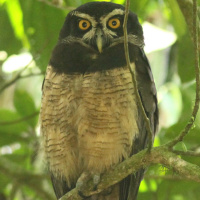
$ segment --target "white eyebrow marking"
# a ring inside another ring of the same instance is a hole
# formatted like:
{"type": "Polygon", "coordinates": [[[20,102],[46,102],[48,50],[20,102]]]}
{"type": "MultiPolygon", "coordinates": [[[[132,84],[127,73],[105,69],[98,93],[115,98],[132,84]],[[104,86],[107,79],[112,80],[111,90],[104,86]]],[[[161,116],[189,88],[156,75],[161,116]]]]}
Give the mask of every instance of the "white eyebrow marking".
{"type": "Polygon", "coordinates": [[[87,14],[78,12],[79,11],[75,11],[71,13],[72,17],[74,15],[81,18],[86,19],[91,22],[92,26],[95,27],[96,27],[97,23],[94,17],[91,16],[87,14]]]}
{"type": "Polygon", "coordinates": [[[100,18],[102,25],[106,25],[106,24],[108,20],[109,19],[114,16],[117,15],[124,15],[125,11],[124,13],[124,10],[120,9],[114,9],[112,12],[105,16],[103,16],[100,18]]]}
{"type": "Polygon", "coordinates": [[[112,17],[116,15],[124,15],[125,11],[124,13],[124,10],[120,9],[114,9],[112,12],[107,15],[102,16],[100,19],[101,25],[102,23],[104,33],[107,33],[107,36],[111,38],[114,36],[117,36],[117,34],[113,31],[107,28],[107,21],[112,17]]]}

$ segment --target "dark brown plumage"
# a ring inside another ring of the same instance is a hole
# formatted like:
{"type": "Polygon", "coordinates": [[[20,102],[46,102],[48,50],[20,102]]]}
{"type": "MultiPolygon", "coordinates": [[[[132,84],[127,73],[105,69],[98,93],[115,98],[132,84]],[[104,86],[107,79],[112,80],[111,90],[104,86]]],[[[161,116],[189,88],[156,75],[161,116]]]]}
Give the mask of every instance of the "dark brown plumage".
{"type": "MultiPolygon", "coordinates": [[[[118,163],[135,153],[145,148],[148,140],[146,128],[143,116],[138,106],[133,86],[131,74],[127,66],[124,54],[123,33],[124,6],[106,2],[92,2],[84,5],[69,13],[61,31],[58,43],[53,51],[44,81],[41,112],[40,116],[41,122],[42,146],[51,176],[57,198],[59,198],[75,186],[79,187],[83,184],[85,175],[97,178],[97,184],[99,175],[118,163]]],[[[151,126],[154,134],[158,123],[158,114],[155,85],[148,61],[143,51],[143,40],[142,29],[135,14],[130,12],[128,22],[129,51],[131,63],[131,68],[135,71],[138,84],[139,91],[145,111],[150,120],[151,126]]],[[[111,188],[106,192],[91,197],[88,199],[107,200],[135,200],[137,195],[138,188],[144,172],[143,168],[135,175],[131,175],[111,188]]]]}

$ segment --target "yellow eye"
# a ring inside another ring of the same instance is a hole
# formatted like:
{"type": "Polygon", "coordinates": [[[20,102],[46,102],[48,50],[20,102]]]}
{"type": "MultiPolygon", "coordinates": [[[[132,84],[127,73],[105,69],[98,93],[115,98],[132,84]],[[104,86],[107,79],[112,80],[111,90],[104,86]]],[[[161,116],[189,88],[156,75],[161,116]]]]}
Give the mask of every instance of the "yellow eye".
{"type": "Polygon", "coordinates": [[[115,29],[119,27],[120,27],[120,20],[117,18],[112,18],[114,19],[110,19],[108,22],[108,26],[113,29],[115,29]]]}
{"type": "Polygon", "coordinates": [[[79,28],[82,30],[87,30],[91,25],[89,21],[84,19],[83,19],[79,21],[79,28]]]}

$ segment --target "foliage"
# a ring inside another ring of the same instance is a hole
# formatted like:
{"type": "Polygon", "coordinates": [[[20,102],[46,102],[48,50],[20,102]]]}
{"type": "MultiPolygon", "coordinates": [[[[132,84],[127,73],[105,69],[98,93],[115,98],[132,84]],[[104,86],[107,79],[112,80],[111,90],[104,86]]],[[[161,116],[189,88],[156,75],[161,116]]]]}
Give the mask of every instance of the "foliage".
{"type": "MultiPolygon", "coordinates": [[[[54,198],[52,188],[43,166],[41,158],[38,154],[39,149],[38,138],[38,116],[40,107],[41,91],[43,76],[53,48],[56,43],[60,29],[68,12],[80,5],[90,0],[64,0],[63,2],[58,0],[0,0],[0,45],[0,125],[0,200],[13,199],[13,200],[50,199],[54,198]],[[26,54],[31,56],[31,60],[27,60],[26,54]],[[20,57],[20,66],[17,58],[20,57]]],[[[156,0],[149,1],[145,0],[131,1],[131,10],[138,14],[139,18],[142,23],[147,21],[165,30],[174,31],[177,37],[176,42],[167,48],[151,52],[148,56],[151,64],[157,87],[159,100],[160,114],[160,129],[156,137],[155,144],[156,146],[164,144],[179,134],[187,123],[192,111],[195,97],[195,87],[194,56],[193,45],[188,27],[186,23],[183,15],[178,5],[177,1],[171,0],[160,1],[156,0]]],[[[138,200],[146,199],[153,200],[186,200],[190,199],[194,200],[198,200],[200,194],[198,189],[199,184],[174,175],[173,171],[165,168],[164,166],[157,165],[150,167],[141,185],[138,200]]],[[[183,151],[191,150],[196,152],[200,150],[199,142],[200,140],[200,115],[198,114],[195,124],[188,136],[186,136],[183,142],[175,146],[175,149],[183,151]]],[[[182,156],[183,159],[194,164],[200,165],[199,157],[182,156]]],[[[111,2],[125,4],[125,0],[115,0],[111,2]]]]}

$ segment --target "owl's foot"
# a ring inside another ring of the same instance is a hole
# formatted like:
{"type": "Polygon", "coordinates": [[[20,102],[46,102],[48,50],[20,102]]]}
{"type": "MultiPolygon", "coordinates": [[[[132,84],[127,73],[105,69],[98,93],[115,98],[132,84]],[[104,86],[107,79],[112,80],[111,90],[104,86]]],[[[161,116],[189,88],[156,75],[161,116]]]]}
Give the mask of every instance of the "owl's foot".
{"type": "Polygon", "coordinates": [[[80,191],[83,191],[85,188],[87,182],[92,178],[93,178],[93,182],[94,186],[93,190],[96,190],[98,185],[100,181],[100,174],[96,173],[97,174],[88,172],[83,172],[79,178],[78,179],[76,185],[77,190],[78,188],[79,194],[83,195],[84,194],[80,191]]]}
{"type": "Polygon", "coordinates": [[[94,174],[93,177],[94,190],[96,190],[98,185],[100,181],[100,174],[94,174]]]}
{"type": "Polygon", "coordinates": [[[82,190],[84,187],[85,183],[87,183],[91,177],[89,173],[87,172],[83,172],[79,178],[78,179],[76,184],[76,188],[79,190],[82,190]]]}

